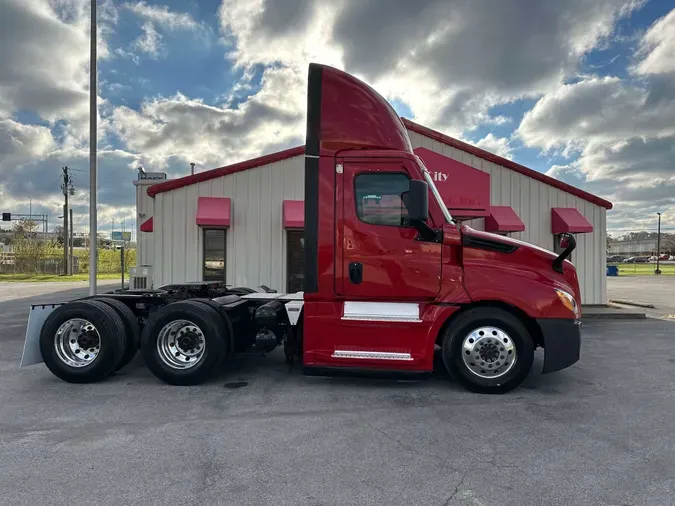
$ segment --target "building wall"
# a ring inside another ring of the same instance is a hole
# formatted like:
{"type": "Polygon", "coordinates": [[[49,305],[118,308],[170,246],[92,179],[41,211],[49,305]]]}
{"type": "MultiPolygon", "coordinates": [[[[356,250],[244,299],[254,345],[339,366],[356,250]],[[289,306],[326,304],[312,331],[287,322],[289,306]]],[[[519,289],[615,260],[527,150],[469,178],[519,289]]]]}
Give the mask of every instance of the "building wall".
{"type": "MultiPolygon", "coordinates": [[[[525,231],[511,234],[513,237],[553,251],[554,246],[551,231],[551,207],[570,207],[577,208],[593,226],[594,232],[586,234],[576,234],[577,246],[571,259],[578,271],[583,304],[606,304],[606,209],[549,185],[425,136],[409,130],[408,132],[413,148],[423,147],[457,160],[477,169],[487,172],[491,175],[491,205],[510,205],[525,224],[525,231]]],[[[484,230],[484,218],[467,222],[471,227],[484,230]]]]}
{"type": "MultiPolygon", "coordinates": [[[[198,196],[228,197],[232,198],[232,219],[226,242],[226,282],[232,285],[253,287],[264,284],[281,291],[286,289],[286,235],[282,221],[282,200],[304,200],[304,156],[299,156],[158,194],[154,198],[154,234],[146,234],[154,244],[154,267],[154,287],[169,283],[202,280],[203,236],[195,221],[198,196]]],[[[551,250],[555,247],[551,227],[551,207],[576,207],[594,227],[594,233],[577,235],[577,248],[571,259],[578,269],[583,304],[600,304],[606,302],[606,209],[539,181],[416,133],[408,131],[414,148],[422,146],[491,174],[491,205],[510,205],[525,223],[526,230],[511,236],[551,250]]],[[[468,222],[473,228],[484,229],[484,219],[468,222]]],[[[140,255],[144,260],[153,256],[146,251],[140,255]]],[[[152,251],[153,245],[141,246],[152,251]]]]}
{"type": "Polygon", "coordinates": [[[144,180],[137,180],[133,182],[136,190],[136,212],[137,210],[136,225],[137,254],[136,258],[137,266],[146,265],[152,265],[154,262],[154,233],[145,232],[141,232],[140,228],[141,224],[153,216],[154,208],[154,199],[147,194],[148,187],[158,181],[144,180]]]}
{"type": "Polygon", "coordinates": [[[299,156],[155,195],[154,237],[155,255],[153,266],[155,287],[169,283],[201,280],[203,275],[203,235],[201,229],[195,224],[198,196],[227,197],[232,198],[231,223],[226,235],[226,282],[231,285],[255,287],[264,284],[281,291],[286,289],[286,232],[283,228],[282,205],[283,200],[304,200],[304,156],[299,156]]]}

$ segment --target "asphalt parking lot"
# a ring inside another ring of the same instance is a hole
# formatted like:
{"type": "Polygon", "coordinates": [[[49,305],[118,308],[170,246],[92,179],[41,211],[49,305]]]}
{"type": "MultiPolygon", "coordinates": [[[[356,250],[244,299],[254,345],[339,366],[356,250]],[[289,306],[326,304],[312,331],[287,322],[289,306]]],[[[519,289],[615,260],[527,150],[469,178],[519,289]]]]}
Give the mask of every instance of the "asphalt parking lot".
{"type": "Polygon", "coordinates": [[[645,309],[648,315],[654,317],[675,319],[675,276],[664,276],[649,275],[645,276],[629,276],[607,277],[607,284],[608,298],[651,304],[656,307],[652,309],[645,309]]]}
{"type": "MultiPolygon", "coordinates": [[[[71,385],[54,378],[44,366],[19,368],[28,303],[53,299],[66,300],[84,292],[73,291],[0,303],[0,474],[0,504],[132,504],[341,505],[345,504],[504,505],[640,505],[671,504],[675,481],[675,323],[661,320],[621,321],[592,321],[584,325],[582,360],[570,369],[549,375],[532,374],[522,387],[505,396],[483,396],[464,391],[439,371],[429,381],[407,382],[302,377],[298,371],[290,373],[277,352],[265,357],[246,355],[237,357],[229,369],[202,387],[171,387],[160,383],[145,369],[140,356],[127,368],[100,385],[71,385]]],[[[542,367],[539,354],[534,368],[542,367]]]]}

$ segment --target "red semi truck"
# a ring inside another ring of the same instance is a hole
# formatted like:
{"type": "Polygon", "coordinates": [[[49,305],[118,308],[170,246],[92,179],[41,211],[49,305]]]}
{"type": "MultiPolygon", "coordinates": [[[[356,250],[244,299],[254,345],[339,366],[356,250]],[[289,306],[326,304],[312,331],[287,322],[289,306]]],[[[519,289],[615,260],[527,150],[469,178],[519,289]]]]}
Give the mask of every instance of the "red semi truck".
{"type": "Polygon", "coordinates": [[[140,349],[150,370],[161,380],[176,385],[196,384],[207,379],[216,367],[224,367],[232,353],[253,348],[265,353],[282,345],[288,362],[300,361],[305,374],[364,373],[431,373],[438,347],[444,364],[455,381],[477,392],[503,393],[519,385],[530,372],[536,347],[545,349],[543,373],[564,369],[580,359],[580,294],[576,270],[567,259],[575,245],[572,235],[561,255],[506,237],[478,231],[454,222],[422,160],[414,154],[404,125],[391,106],[375,90],[344,72],[322,65],[309,65],[305,174],[305,250],[304,293],[280,294],[263,287],[256,290],[203,282],[165,286],[155,290],[119,291],[66,303],[32,306],[22,365],[44,362],[55,375],[69,382],[99,381],[127,364],[140,349]]]}

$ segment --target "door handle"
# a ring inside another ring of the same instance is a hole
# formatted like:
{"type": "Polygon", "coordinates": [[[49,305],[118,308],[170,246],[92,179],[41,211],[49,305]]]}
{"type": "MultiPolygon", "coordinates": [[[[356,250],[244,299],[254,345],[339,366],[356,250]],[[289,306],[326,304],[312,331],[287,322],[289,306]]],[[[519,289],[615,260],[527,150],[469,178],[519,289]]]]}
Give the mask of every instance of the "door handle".
{"type": "Polygon", "coordinates": [[[354,284],[360,284],[362,280],[363,272],[363,264],[359,262],[350,263],[348,268],[350,281],[354,284]]]}

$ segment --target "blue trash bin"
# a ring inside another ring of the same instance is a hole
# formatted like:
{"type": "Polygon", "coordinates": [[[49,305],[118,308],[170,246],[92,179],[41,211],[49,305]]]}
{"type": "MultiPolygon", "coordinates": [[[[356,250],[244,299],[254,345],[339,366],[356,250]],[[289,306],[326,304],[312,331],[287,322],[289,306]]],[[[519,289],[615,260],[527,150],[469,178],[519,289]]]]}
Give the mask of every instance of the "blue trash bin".
{"type": "Polygon", "coordinates": [[[619,275],[618,266],[607,266],[607,270],[606,275],[609,276],[617,276],[619,275]]]}

